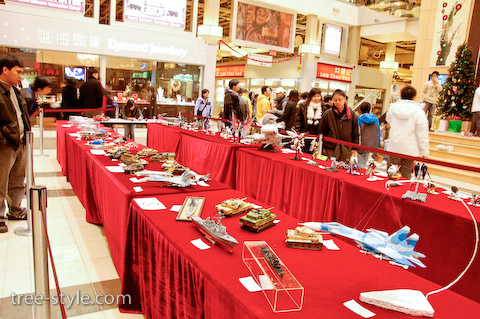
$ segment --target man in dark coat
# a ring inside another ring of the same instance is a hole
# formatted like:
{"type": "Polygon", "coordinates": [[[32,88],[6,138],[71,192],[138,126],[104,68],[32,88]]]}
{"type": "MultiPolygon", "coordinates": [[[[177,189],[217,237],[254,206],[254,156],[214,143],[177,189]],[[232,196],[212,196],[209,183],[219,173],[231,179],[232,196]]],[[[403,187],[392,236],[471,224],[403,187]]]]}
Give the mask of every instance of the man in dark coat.
{"type": "MultiPolygon", "coordinates": [[[[329,137],[358,144],[359,138],[358,118],[354,112],[345,104],[346,96],[342,90],[335,90],[333,94],[333,106],[324,113],[320,122],[319,132],[325,137],[329,137]]],[[[333,157],[349,163],[352,152],[352,148],[347,146],[331,142],[324,142],[323,144],[324,152],[327,157],[333,157]]]]}
{"type": "Polygon", "coordinates": [[[232,121],[233,115],[231,114],[235,113],[237,119],[243,119],[244,117],[242,112],[240,108],[240,102],[238,92],[240,88],[240,84],[238,80],[234,79],[229,82],[229,89],[226,90],[224,100],[224,118],[232,121]]]}
{"type": "Polygon", "coordinates": [[[80,101],[81,105],[85,108],[101,108],[103,104],[104,89],[103,88],[100,81],[98,79],[99,75],[98,71],[94,69],[90,71],[90,77],[86,82],[81,85],[80,90],[80,101]]]}
{"type": "Polygon", "coordinates": [[[24,185],[26,164],[24,138],[26,132],[30,131],[31,126],[28,114],[27,104],[20,94],[16,86],[21,80],[21,76],[23,72],[23,64],[17,57],[11,56],[7,56],[0,59],[0,159],[2,163],[0,166],[0,233],[4,233],[8,231],[6,223],[7,215],[9,220],[26,219],[26,208],[20,207],[22,199],[25,193],[25,187],[24,185]],[[8,214],[6,214],[6,210],[5,199],[8,204],[8,214]]]}

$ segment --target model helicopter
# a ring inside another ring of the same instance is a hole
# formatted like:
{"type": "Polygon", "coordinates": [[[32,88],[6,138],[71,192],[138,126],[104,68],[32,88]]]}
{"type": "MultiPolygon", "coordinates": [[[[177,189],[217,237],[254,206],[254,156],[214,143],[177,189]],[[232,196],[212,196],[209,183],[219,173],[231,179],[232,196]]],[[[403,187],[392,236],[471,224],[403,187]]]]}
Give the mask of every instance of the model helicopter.
{"type": "Polygon", "coordinates": [[[198,182],[202,181],[207,182],[210,178],[210,174],[204,175],[200,175],[191,170],[187,168],[182,175],[174,175],[168,172],[152,171],[146,170],[136,173],[137,176],[146,176],[143,178],[139,179],[139,182],[146,182],[150,181],[163,182],[167,183],[168,186],[180,188],[189,187],[194,185],[198,182]]]}
{"type": "Polygon", "coordinates": [[[413,234],[407,238],[410,231],[410,226],[405,226],[391,235],[385,232],[371,228],[364,232],[348,227],[336,222],[318,223],[320,222],[306,222],[300,224],[317,231],[323,231],[353,239],[361,249],[370,254],[384,256],[395,264],[412,267],[416,267],[415,265],[425,268],[427,267],[417,258],[425,258],[424,254],[414,251],[414,248],[419,239],[419,234],[413,234]]]}

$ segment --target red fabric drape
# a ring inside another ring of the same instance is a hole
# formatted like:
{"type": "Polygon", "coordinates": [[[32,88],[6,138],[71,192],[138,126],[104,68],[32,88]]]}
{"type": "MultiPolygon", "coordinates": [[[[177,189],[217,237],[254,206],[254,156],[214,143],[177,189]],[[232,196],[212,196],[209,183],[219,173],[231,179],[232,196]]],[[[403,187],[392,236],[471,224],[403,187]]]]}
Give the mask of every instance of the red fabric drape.
{"type": "MultiPolygon", "coordinates": [[[[128,241],[132,244],[127,246],[122,293],[134,296],[132,305],[122,305],[121,310],[130,312],[141,311],[149,318],[316,318],[358,318],[355,314],[343,306],[343,302],[352,299],[358,300],[360,292],[367,291],[406,288],[417,289],[425,293],[439,287],[435,284],[372,256],[359,253],[358,249],[336,238],[340,251],[312,251],[287,248],[284,242],[285,231],[296,226],[298,220],[275,209],[273,211],[281,222],[275,226],[258,234],[245,231],[239,227],[239,217],[227,218],[222,221],[227,227],[228,232],[238,240],[239,244],[231,255],[216,246],[201,252],[189,242],[202,236],[192,223],[176,222],[175,215],[166,211],[143,211],[132,202],[132,218],[128,228],[128,241]],[[251,275],[242,261],[242,244],[248,240],[265,240],[305,288],[304,308],[299,312],[273,313],[262,292],[248,293],[239,282],[238,278],[251,275]]],[[[434,318],[476,318],[480,310],[480,305],[451,291],[429,297],[436,312],[434,318]]],[[[201,217],[213,216],[215,212],[214,205],[227,198],[245,196],[237,191],[219,190],[195,195],[207,197],[201,217]]],[[[406,315],[368,305],[361,304],[376,313],[379,318],[412,318],[406,315]]],[[[180,194],[156,196],[166,206],[181,203],[185,197],[180,194]]],[[[333,238],[325,234],[325,239],[333,238]]]]}
{"type": "Polygon", "coordinates": [[[179,127],[171,126],[159,125],[161,124],[147,123],[147,147],[154,148],[162,152],[176,152],[179,143],[181,132],[182,131],[179,127]]]}

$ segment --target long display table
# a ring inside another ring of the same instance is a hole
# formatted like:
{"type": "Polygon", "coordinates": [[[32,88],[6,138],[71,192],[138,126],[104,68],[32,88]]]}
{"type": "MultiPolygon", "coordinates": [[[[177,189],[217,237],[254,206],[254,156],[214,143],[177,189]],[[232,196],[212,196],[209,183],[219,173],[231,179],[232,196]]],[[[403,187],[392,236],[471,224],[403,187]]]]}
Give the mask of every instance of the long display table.
{"type": "MultiPolygon", "coordinates": [[[[162,194],[187,193],[223,189],[227,189],[227,186],[214,180],[207,181],[209,186],[202,186],[196,185],[189,188],[175,188],[164,186],[157,182],[134,183],[129,179],[135,176],[122,173],[112,173],[105,167],[118,165],[119,161],[112,161],[109,157],[102,155],[94,155],[90,152],[91,148],[85,145],[85,141],[67,134],[65,138],[65,152],[68,156],[67,175],[74,190],[86,210],[86,220],[91,223],[103,225],[105,234],[108,241],[113,261],[119,275],[123,273],[122,268],[124,256],[124,248],[127,244],[125,236],[126,228],[129,218],[129,205],[131,200],[136,197],[162,194]],[[133,189],[140,186],[142,190],[138,192],[133,189]]],[[[161,163],[150,163],[146,165],[146,169],[161,170],[161,163]]],[[[145,147],[140,145],[140,149],[145,147]]]]}
{"type": "MultiPolygon", "coordinates": [[[[148,318],[333,318],[359,318],[356,314],[344,307],[343,303],[351,299],[358,301],[360,292],[404,288],[418,289],[424,293],[437,289],[439,286],[388,262],[361,253],[354,247],[336,238],[335,243],[340,247],[340,251],[330,251],[325,248],[321,252],[288,248],[285,244],[285,230],[296,228],[298,220],[275,209],[272,210],[280,221],[277,225],[260,233],[253,233],[240,228],[238,216],[221,220],[229,233],[240,242],[231,255],[215,245],[202,252],[189,242],[203,236],[192,223],[174,221],[176,214],[167,210],[144,211],[133,201],[127,239],[129,243],[126,253],[122,293],[132,295],[132,304],[120,306],[122,312],[141,312],[148,318]],[[243,241],[265,240],[304,287],[305,295],[303,309],[297,312],[273,313],[262,292],[250,293],[240,284],[239,278],[251,275],[242,261],[242,249],[243,241]]],[[[436,311],[435,318],[476,318],[480,312],[480,304],[450,291],[430,296],[429,300],[436,311]]],[[[215,205],[230,197],[245,197],[241,192],[228,190],[221,190],[205,193],[199,192],[194,195],[206,197],[202,218],[215,215],[215,205]]],[[[378,318],[411,318],[410,316],[362,304],[376,314],[378,318]]],[[[167,207],[184,202],[185,195],[180,193],[155,197],[167,207]]],[[[326,234],[325,239],[332,238],[326,234]]]]}

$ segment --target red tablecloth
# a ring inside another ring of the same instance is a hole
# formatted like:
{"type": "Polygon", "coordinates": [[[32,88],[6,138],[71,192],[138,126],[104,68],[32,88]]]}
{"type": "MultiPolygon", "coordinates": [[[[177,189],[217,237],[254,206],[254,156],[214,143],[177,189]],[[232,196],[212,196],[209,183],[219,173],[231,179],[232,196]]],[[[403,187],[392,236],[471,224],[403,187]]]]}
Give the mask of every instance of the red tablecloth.
{"type": "Polygon", "coordinates": [[[279,152],[275,153],[262,151],[254,149],[239,149],[237,155],[237,168],[236,189],[256,199],[273,206],[301,220],[314,220],[331,221],[336,219],[336,211],[340,197],[340,180],[335,176],[316,167],[306,165],[304,161],[289,160],[294,155],[286,155],[279,152]]]}
{"type": "MultiPolygon", "coordinates": [[[[123,173],[111,173],[105,166],[117,166],[119,161],[112,161],[108,156],[91,154],[90,147],[85,146],[85,141],[79,141],[70,136],[66,136],[67,153],[71,154],[69,157],[70,163],[68,167],[72,186],[86,210],[86,220],[91,223],[103,225],[105,234],[108,241],[112,258],[119,274],[121,276],[124,254],[126,227],[129,217],[129,204],[133,197],[163,194],[186,193],[223,189],[228,189],[226,185],[213,180],[208,181],[209,187],[197,186],[181,189],[164,186],[157,182],[134,183],[128,179],[134,176],[123,173]],[[137,192],[132,188],[136,186],[142,186],[143,192],[137,192]]],[[[161,170],[161,163],[150,163],[146,165],[146,169],[161,170]]]]}
{"type": "MultiPolygon", "coordinates": [[[[132,296],[132,304],[122,306],[121,310],[127,312],[141,311],[149,318],[358,318],[358,316],[343,306],[343,302],[353,299],[358,300],[360,292],[367,291],[406,288],[418,289],[425,293],[438,288],[438,286],[409,272],[369,255],[363,255],[350,245],[335,239],[341,251],[311,251],[287,248],[284,242],[285,230],[296,227],[297,219],[274,210],[281,222],[272,228],[258,234],[239,229],[239,216],[222,220],[227,227],[228,232],[241,243],[234,249],[234,253],[230,254],[216,246],[204,251],[195,248],[189,241],[202,237],[194,224],[174,221],[176,214],[168,211],[144,211],[132,202],[132,217],[128,229],[128,239],[131,244],[127,246],[122,293],[132,296]],[[302,311],[274,314],[261,291],[249,294],[237,279],[251,275],[242,261],[242,249],[243,241],[266,240],[285,264],[305,288],[304,306],[302,311]]],[[[480,311],[480,305],[451,291],[447,291],[430,297],[430,301],[436,312],[434,318],[477,318],[480,311]]],[[[213,216],[215,212],[214,205],[231,196],[242,197],[240,192],[224,190],[195,194],[207,198],[201,217],[213,216]]],[[[412,318],[406,315],[368,305],[361,304],[376,313],[378,318],[412,318]]],[[[183,202],[185,194],[156,196],[166,207],[183,202]]]]}
{"type": "Polygon", "coordinates": [[[61,167],[63,175],[67,175],[67,167],[66,169],[67,162],[66,157],[67,159],[67,155],[65,152],[65,135],[69,133],[73,133],[77,132],[77,126],[68,126],[71,125],[69,121],[63,120],[57,120],[56,123],[57,148],[57,160],[61,167]]]}
{"type": "MultiPolygon", "coordinates": [[[[367,182],[364,176],[348,178],[341,183],[341,198],[338,210],[338,221],[346,225],[360,229],[376,228],[390,233],[406,225],[410,226],[412,232],[419,234],[420,239],[415,249],[427,255],[423,262],[427,265],[427,269],[410,269],[414,272],[430,280],[445,286],[461,273],[469,261],[473,253],[475,238],[473,222],[466,208],[459,202],[448,199],[445,194],[433,195],[428,195],[426,203],[415,202],[401,199],[402,195],[409,189],[414,190],[414,185],[410,186],[408,182],[404,186],[391,188],[388,192],[384,187],[385,181],[367,182]]],[[[478,256],[471,268],[460,282],[453,286],[452,290],[480,302],[480,256],[478,256]]],[[[469,206],[476,217],[477,225],[480,224],[480,208],[469,206]]],[[[420,191],[425,193],[424,187],[420,185],[420,191]]]]}
{"type": "Polygon", "coordinates": [[[180,139],[181,131],[183,130],[178,127],[162,125],[163,124],[151,123],[147,123],[147,147],[154,148],[162,152],[176,152],[180,139]]]}

